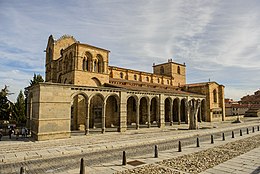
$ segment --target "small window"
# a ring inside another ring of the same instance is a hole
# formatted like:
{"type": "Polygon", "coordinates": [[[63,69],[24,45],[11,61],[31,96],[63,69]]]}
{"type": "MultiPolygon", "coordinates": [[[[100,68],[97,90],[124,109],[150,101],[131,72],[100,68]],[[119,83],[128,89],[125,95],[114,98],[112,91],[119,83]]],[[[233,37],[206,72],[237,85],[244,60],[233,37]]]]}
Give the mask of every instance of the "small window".
{"type": "Polygon", "coordinates": [[[177,73],[180,74],[180,67],[178,65],[177,69],[177,73]]]}
{"type": "Polygon", "coordinates": [[[217,103],[217,90],[215,88],[213,91],[213,98],[215,103],[217,103]]]}
{"type": "Polygon", "coordinates": [[[160,74],[163,75],[164,73],[164,67],[162,65],[160,68],[160,74]]]}
{"type": "Polygon", "coordinates": [[[137,75],[134,75],[134,80],[137,80],[137,75]]]}
{"type": "Polygon", "coordinates": [[[146,81],[149,82],[149,77],[146,77],[146,81]]]}
{"type": "Polygon", "coordinates": [[[120,78],[123,78],[123,73],[121,71],[120,76],[120,78]]]}

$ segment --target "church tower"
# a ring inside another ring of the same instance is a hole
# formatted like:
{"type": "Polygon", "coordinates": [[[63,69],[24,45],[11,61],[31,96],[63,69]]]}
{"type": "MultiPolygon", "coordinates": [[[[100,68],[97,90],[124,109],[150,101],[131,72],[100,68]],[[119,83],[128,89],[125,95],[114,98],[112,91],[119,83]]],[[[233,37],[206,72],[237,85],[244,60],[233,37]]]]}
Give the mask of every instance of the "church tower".
{"type": "Polygon", "coordinates": [[[153,73],[159,75],[167,76],[172,78],[173,79],[173,83],[172,86],[181,86],[186,84],[186,65],[184,64],[180,64],[172,61],[172,59],[168,59],[168,61],[169,62],[156,65],[154,63],[153,68],[153,73]]]}

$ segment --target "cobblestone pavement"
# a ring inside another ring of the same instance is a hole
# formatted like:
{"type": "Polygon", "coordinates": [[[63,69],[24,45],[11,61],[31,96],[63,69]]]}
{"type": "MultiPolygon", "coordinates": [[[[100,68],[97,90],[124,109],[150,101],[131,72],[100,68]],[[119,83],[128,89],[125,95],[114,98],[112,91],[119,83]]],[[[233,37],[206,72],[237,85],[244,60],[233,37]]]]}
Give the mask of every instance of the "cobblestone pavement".
{"type": "MultiPolygon", "coordinates": [[[[128,131],[124,133],[110,132],[98,135],[94,134],[87,136],[74,136],[68,139],[56,140],[37,142],[30,141],[30,139],[22,140],[24,139],[9,141],[6,136],[0,143],[1,144],[0,155],[0,173],[16,173],[22,165],[27,169],[27,173],[65,173],[69,171],[73,173],[74,169],[78,174],[80,157],[87,157],[91,158],[100,155],[100,158],[107,158],[106,161],[111,161],[109,156],[106,157],[106,153],[99,153],[103,151],[134,147],[138,145],[143,146],[150,144],[158,144],[169,141],[176,140],[183,138],[202,136],[208,134],[213,134],[219,132],[248,127],[252,133],[252,126],[260,125],[259,118],[255,119],[247,119],[244,123],[236,124],[231,124],[230,121],[219,123],[204,123],[200,124],[200,129],[195,131],[193,130],[186,130],[188,125],[181,125],[167,126],[163,129],[153,128],[128,131]]],[[[132,154],[132,156],[138,156],[138,154],[132,154]]],[[[98,163],[97,159],[96,163],[98,163]]]]}

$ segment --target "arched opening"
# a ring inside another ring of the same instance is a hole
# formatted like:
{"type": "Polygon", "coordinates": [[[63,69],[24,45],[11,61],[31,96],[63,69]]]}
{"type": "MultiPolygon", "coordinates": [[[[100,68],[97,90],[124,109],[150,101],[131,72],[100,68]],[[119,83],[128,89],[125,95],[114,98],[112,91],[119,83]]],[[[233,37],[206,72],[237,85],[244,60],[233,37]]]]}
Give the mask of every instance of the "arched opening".
{"type": "Polygon", "coordinates": [[[88,52],[86,52],[86,56],[85,65],[85,70],[87,71],[91,71],[92,55],[92,54],[88,52]]]}
{"type": "Polygon", "coordinates": [[[169,98],[166,98],[165,100],[164,107],[165,105],[164,111],[165,109],[165,123],[173,121],[172,120],[171,106],[171,102],[169,98]]]}
{"type": "Polygon", "coordinates": [[[96,86],[101,86],[101,82],[99,81],[100,80],[95,77],[94,77],[91,79],[95,82],[96,86]]]}
{"type": "Polygon", "coordinates": [[[180,112],[181,122],[185,122],[186,124],[187,118],[187,111],[186,100],[184,99],[182,99],[181,102],[180,112]]]}
{"type": "Polygon", "coordinates": [[[158,102],[156,97],[154,97],[153,99],[152,97],[150,111],[151,117],[150,115],[151,119],[151,125],[155,125],[158,126],[159,124],[159,115],[158,110],[159,112],[158,108],[159,110],[158,106],[158,102]]]}
{"type": "MultiPolygon", "coordinates": [[[[106,101],[106,105],[105,122],[105,127],[108,128],[115,128],[115,130],[120,130],[119,129],[120,123],[120,117],[119,112],[120,114],[119,103],[119,98],[117,96],[113,95],[112,95],[108,97],[106,101]]],[[[113,132],[114,130],[111,129],[113,132]]]]}
{"type": "Polygon", "coordinates": [[[136,103],[137,105],[136,99],[132,96],[128,98],[127,103],[127,127],[136,126],[136,114],[137,110],[136,109],[136,103]]]}
{"type": "Polygon", "coordinates": [[[94,129],[98,129],[98,128],[102,129],[102,115],[104,108],[103,109],[104,104],[104,100],[102,95],[101,94],[97,94],[93,96],[90,101],[90,108],[89,123],[89,127],[94,129]]]}
{"type": "Polygon", "coordinates": [[[146,97],[142,97],[140,101],[139,114],[139,124],[142,125],[148,124],[148,104],[147,99],[146,97]]]}
{"type": "Polygon", "coordinates": [[[76,130],[80,130],[81,131],[85,130],[86,121],[87,111],[87,99],[85,95],[83,94],[79,94],[75,96],[74,96],[71,103],[71,114],[70,112],[71,118],[71,129],[72,131],[76,130]]]}
{"type": "Polygon", "coordinates": [[[179,108],[178,105],[179,107],[179,102],[180,102],[178,98],[176,98],[175,100],[174,98],[173,105],[173,122],[178,122],[179,120],[178,115],[180,111],[179,112],[179,108]]]}
{"type": "Polygon", "coordinates": [[[97,56],[98,61],[97,66],[97,72],[99,73],[103,73],[103,58],[99,53],[97,56]]]}
{"type": "Polygon", "coordinates": [[[213,91],[213,95],[214,103],[217,103],[217,90],[215,88],[213,91]]]}

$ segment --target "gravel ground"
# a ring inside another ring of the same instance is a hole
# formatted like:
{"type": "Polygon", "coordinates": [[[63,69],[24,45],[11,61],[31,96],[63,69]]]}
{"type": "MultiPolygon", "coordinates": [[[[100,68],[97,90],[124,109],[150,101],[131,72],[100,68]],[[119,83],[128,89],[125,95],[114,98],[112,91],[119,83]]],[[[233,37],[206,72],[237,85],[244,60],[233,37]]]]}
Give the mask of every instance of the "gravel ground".
{"type": "Polygon", "coordinates": [[[235,157],[245,153],[251,150],[260,146],[260,135],[255,136],[232,142],[212,148],[198,152],[166,160],[152,164],[146,165],[132,169],[119,172],[115,174],[134,174],[132,173],[146,174],[148,173],[153,174],[162,173],[167,174],[188,173],[192,173],[196,174],[206,170],[235,157]]]}

